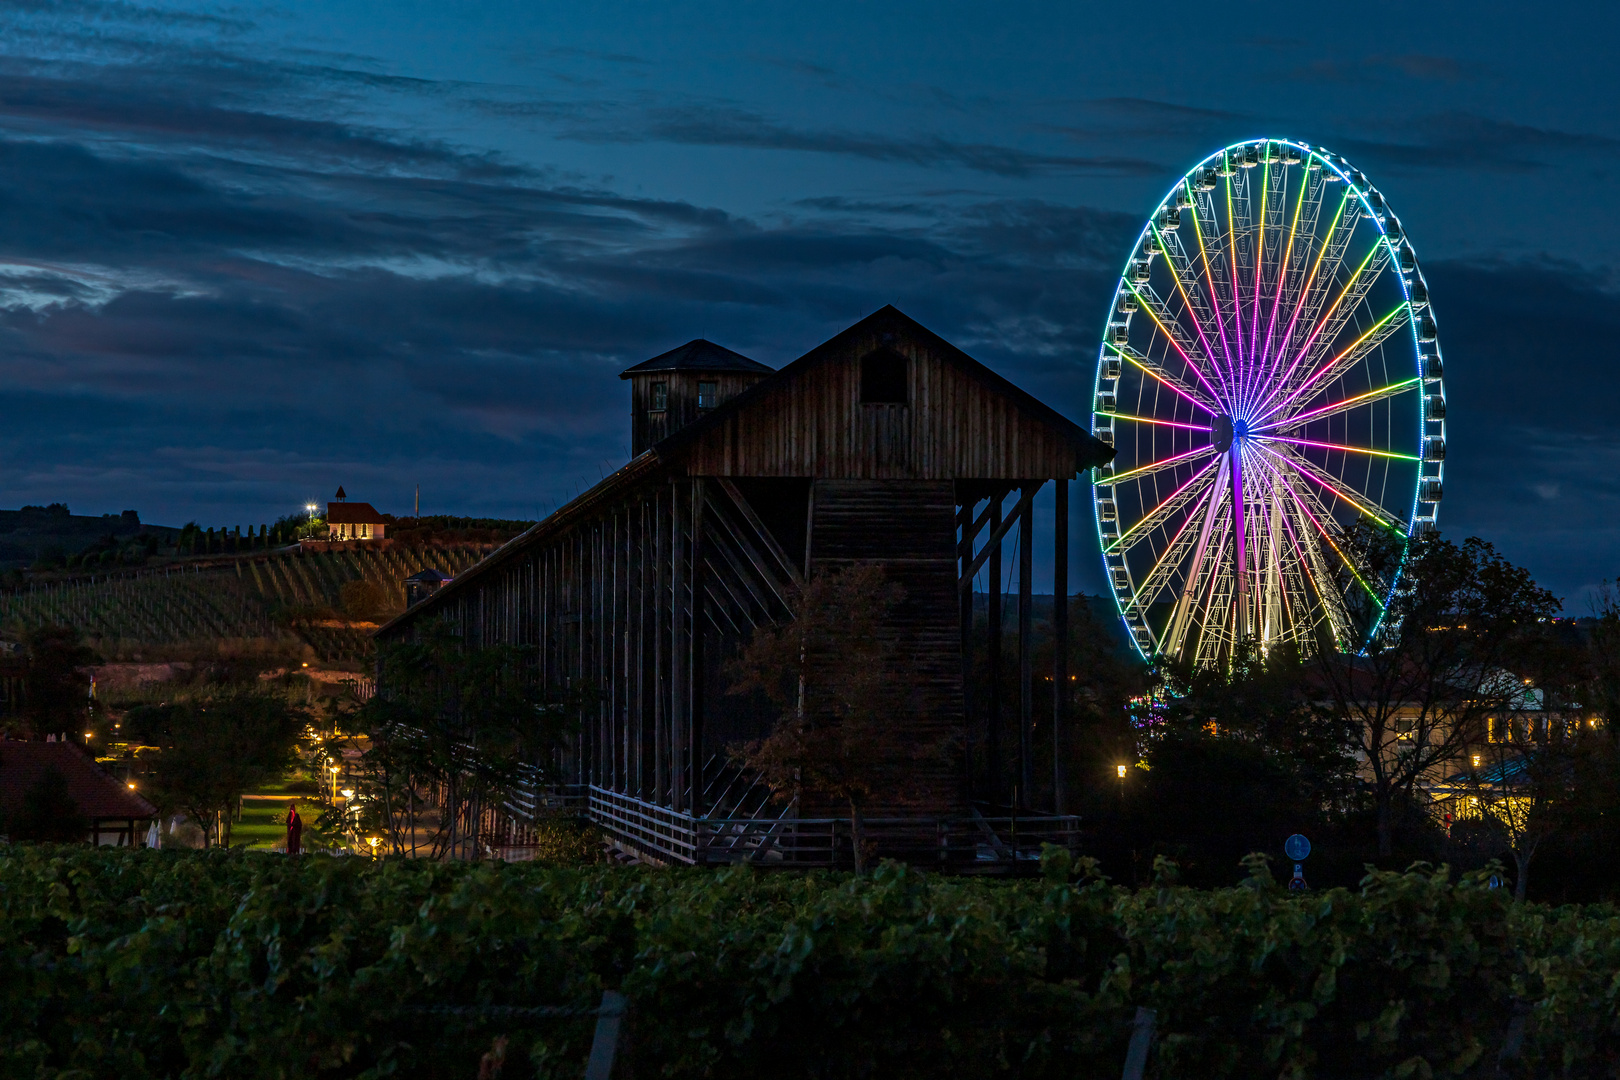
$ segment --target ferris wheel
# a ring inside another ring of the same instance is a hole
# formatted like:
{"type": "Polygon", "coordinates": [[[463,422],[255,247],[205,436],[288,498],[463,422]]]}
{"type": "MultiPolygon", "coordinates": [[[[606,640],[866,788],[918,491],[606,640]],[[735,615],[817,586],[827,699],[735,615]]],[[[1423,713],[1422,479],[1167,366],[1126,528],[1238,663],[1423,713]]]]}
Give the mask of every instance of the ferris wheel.
{"type": "Polygon", "coordinates": [[[1132,641],[1141,655],[1224,665],[1244,642],[1358,650],[1375,630],[1396,582],[1374,573],[1352,538],[1357,529],[1378,529],[1399,542],[1434,527],[1443,484],[1445,401],[1436,322],[1411,243],[1380,193],[1341,156],[1296,141],[1269,139],[1235,143],[1206,158],[1175,184],[1141,231],[1113,296],[1097,366],[1091,430],[1117,449],[1114,462],[1094,474],[1094,511],[1107,579],[1132,641]]]}

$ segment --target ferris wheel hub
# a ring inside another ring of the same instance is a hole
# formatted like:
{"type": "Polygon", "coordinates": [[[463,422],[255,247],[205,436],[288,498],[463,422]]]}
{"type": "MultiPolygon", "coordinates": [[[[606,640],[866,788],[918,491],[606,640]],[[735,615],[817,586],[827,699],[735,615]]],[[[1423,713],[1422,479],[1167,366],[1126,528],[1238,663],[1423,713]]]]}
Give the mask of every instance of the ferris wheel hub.
{"type": "Polygon", "coordinates": [[[1237,434],[1237,425],[1231,417],[1224,414],[1216,417],[1211,428],[1212,442],[1219,454],[1229,452],[1237,434]]]}

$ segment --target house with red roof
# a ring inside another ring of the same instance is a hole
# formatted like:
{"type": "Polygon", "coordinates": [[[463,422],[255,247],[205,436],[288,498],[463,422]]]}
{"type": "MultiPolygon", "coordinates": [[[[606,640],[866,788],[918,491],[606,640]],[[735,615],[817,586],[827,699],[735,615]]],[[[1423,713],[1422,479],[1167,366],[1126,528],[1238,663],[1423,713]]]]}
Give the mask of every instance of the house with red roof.
{"type": "Polygon", "coordinates": [[[142,846],[151,821],[159,814],[156,808],[129,785],[108,774],[86,750],[68,741],[49,742],[0,740],[0,813],[5,821],[12,821],[25,804],[30,791],[39,787],[52,769],[65,781],[66,792],[88,825],[83,841],[98,846],[142,846]]]}

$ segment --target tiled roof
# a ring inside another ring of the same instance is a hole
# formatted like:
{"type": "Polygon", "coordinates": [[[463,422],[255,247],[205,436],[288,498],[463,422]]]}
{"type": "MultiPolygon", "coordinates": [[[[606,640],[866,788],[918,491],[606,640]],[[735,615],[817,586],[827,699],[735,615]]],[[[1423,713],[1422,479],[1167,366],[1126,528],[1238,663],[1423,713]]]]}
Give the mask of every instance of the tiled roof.
{"type": "Polygon", "coordinates": [[[386,524],[384,518],[367,502],[332,502],[328,504],[327,524],[386,524]]]}
{"type": "Polygon", "coordinates": [[[749,358],[705,339],[697,339],[629,368],[620,373],[621,379],[647,372],[669,370],[727,372],[740,372],[770,374],[772,369],[749,358]]]}
{"type": "Polygon", "coordinates": [[[68,792],[85,816],[93,819],[116,818],[152,818],[158,811],[146,800],[103,770],[88,753],[72,742],[53,742],[0,740],[0,806],[9,810],[20,804],[26,791],[38,782],[47,769],[54,766],[65,778],[68,792]]]}

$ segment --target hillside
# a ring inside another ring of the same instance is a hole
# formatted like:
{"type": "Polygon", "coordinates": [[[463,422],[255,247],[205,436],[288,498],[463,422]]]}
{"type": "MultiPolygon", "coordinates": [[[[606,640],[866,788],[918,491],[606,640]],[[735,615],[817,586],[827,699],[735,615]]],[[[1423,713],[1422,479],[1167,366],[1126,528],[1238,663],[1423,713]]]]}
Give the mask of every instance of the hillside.
{"type": "Polygon", "coordinates": [[[134,510],[99,516],[71,514],[67,506],[56,502],[47,507],[29,506],[16,510],[0,510],[0,569],[19,568],[37,563],[54,561],[100,544],[110,548],[129,545],[138,537],[156,544],[171,545],[179,533],[178,529],[143,524],[134,510]]]}
{"type": "Polygon", "coordinates": [[[321,661],[358,661],[367,652],[374,621],[404,608],[403,578],[430,567],[458,576],[493,549],[487,543],[425,547],[397,545],[332,552],[285,551],[204,563],[178,564],[98,580],[26,585],[0,595],[0,626],[9,637],[49,622],[77,626],[106,660],[188,658],[224,653],[291,652],[309,646],[321,661]],[[343,586],[363,579],[375,588],[350,592],[346,606],[343,586]]]}

